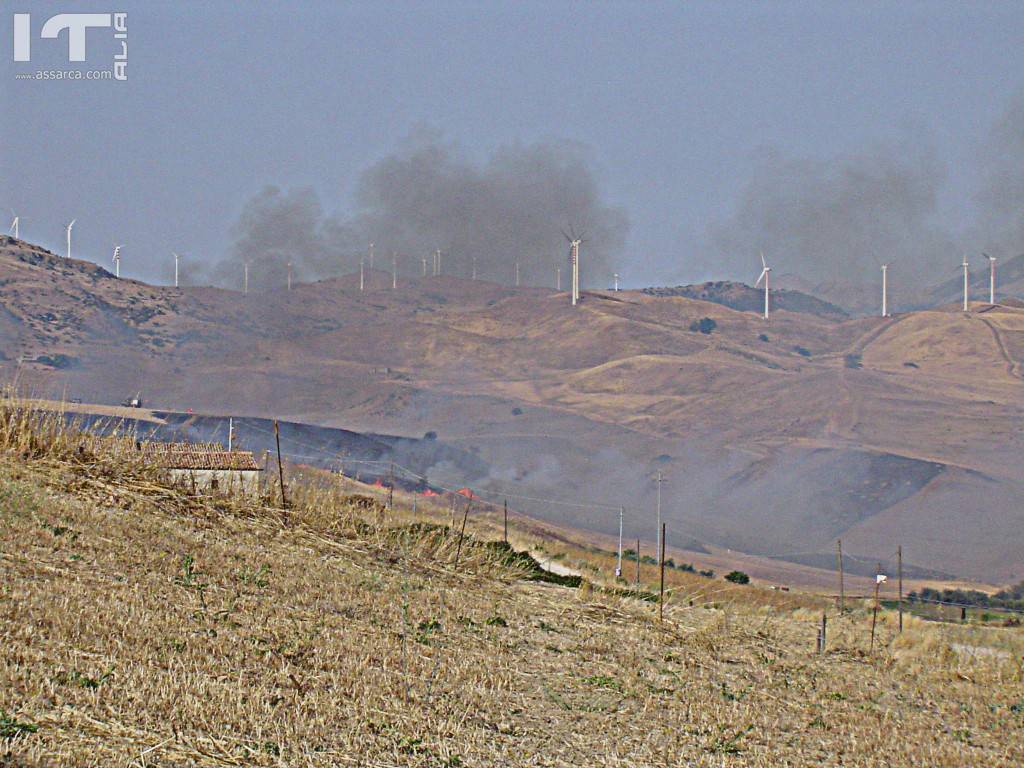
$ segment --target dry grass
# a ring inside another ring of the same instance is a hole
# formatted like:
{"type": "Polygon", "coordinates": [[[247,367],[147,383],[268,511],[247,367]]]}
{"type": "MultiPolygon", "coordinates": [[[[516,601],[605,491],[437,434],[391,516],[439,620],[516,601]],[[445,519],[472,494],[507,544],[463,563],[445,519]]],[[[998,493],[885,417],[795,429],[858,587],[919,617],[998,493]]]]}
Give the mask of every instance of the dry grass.
{"type": "Polygon", "coordinates": [[[0,765],[165,766],[751,765],[937,766],[1018,765],[1024,760],[1024,642],[1019,631],[942,626],[913,619],[897,638],[892,616],[883,613],[875,653],[867,654],[869,615],[863,607],[830,623],[830,652],[813,654],[817,610],[758,603],[759,590],[745,590],[742,599],[671,603],[661,626],[650,603],[613,596],[591,587],[572,589],[525,581],[496,548],[466,541],[458,573],[452,568],[457,539],[447,531],[413,525],[409,510],[384,511],[324,487],[295,488],[295,507],[285,512],[267,500],[198,497],[165,484],[103,443],[79,450],[80,438],[29,418],[16,427],[11,406],[0,410],[0,700],[0,765]],[[960,646],[993,648],[1000,653],[963,653],[960,646]]]}

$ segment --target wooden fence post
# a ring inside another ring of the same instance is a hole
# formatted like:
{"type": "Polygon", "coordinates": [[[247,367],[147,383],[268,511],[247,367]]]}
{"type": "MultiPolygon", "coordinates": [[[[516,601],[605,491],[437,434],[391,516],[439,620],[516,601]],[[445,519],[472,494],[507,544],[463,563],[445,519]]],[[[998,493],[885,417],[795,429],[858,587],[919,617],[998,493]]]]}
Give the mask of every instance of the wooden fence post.
{"type": "Polygon", "coordinates": [[[457,572],[461,552],[466,524],[472,501],[472,491],[467,501],[458,541],[454,568],[457,572]]]}
{"type": "Polygon", "coordinates": [[[277,419],[274,420],[274,430],[276,446],[278,470],[282,504],[282,508],[287,509],[287,502],[280,443],[279,423],[277,419]]]}

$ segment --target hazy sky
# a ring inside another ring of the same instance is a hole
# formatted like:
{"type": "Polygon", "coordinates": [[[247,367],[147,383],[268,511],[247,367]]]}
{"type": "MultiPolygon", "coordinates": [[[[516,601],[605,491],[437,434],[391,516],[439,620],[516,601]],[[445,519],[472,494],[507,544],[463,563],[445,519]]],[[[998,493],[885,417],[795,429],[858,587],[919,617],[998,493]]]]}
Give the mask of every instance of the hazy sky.
{"type": "MultiPolygon", "coordinates": [[[[707,241],[713,224],[733,217],[760,151],[769,146],[792,158],[819,160],[854,155],[879,142],[928,145],[947,169],[939,203],[943,218],[957,228],[972,219],[976,156],[990,127],[1024,83],[1024,4],[1017,2],[782,3],[354,2],[350,3],[118,2],[128,13],[128,82],[15,81],[14,73],[37,68],[110,67],[110,31],[89,30],[87,63],[68,65],[66,40],[40,40],[39,27],[52,13],[115,11],[103,2],[18,3],[3,10],[3,64],[0,70],[0,205],[23,215],[22,236],[63,252],[63,225],[75,217],[75,254],[106,264],[113,242],[125,243],[123,273],[148,280],[166,276],[172,248],[195,258],[223,254],[231,248],[230,228],[247,201],[265,185],[315,188],[327,212],[347,212],[360,171],[401,147],[405,137],[426,124],[476,158],[484,159],[500,145],[565,139],[583,142],[606,202],[626,210],[631,223],[620,270],[629,286],[709,278],[707,241]],[[33,13],[32,65],[14,64],[11,47],[14,11],[33,13]]],[[[756,277],[754,252],[749,275],[726,270],[749,281],[756,277]]]]}

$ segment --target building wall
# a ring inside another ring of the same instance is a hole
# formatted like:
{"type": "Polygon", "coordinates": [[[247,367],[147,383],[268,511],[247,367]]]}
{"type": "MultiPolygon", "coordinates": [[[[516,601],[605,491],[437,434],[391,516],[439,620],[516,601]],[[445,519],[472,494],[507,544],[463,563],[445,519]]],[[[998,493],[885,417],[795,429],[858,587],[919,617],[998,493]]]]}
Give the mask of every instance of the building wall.
{"type": "Polygon", "coordinates": [[[194,480],[197,490],[226,492],[230,490],[236,490],[246,494],[256,495],[259,491],[260,472],[252,470],[220,470],[198,469],[169,469],[170,475],[172,480],[189,486],[194,480]]]}

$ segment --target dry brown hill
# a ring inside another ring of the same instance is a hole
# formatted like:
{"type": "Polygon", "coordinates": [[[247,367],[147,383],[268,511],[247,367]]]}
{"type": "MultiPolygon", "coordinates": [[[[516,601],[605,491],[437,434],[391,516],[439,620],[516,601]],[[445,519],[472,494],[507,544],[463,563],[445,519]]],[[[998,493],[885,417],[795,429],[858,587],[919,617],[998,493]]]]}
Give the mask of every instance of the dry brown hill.
{"type": "MultiPolygon", "coordinates": [[[[4,371],[38,394],[112,403],[137,392],[159,408],[278,417],[352,429],[420,436],[428,430],[476,455],[491,468],[481,491],[582,502],[582,507],[517,500],[525,511],[604,532],[617,531],[617,505],[626,505],[626,536],[653,539],[653,471],[665,472],[664,513],[673,542],[700,542],[825,565],[840,535],[849,554],[885,563],[901,543],[910,568],[1000,582],[1024,578],[1024,505],[1021,361],[1024,357],[1024,309],[976,304],[968,315],[943,307],[890,318],[838,319],[780,309],[767,325],[757,314],[687,297],[655,297],[636,292],[589,292],[574,310],[565,295],[538,288],[516,289],[444,276],[405,281],[392,291],[389,276],[374,272],[364,293],[355,275],[252,296],[211,288],[170,288],[117,279],[89,262],[69,261],[11,238],[0,240],[0,346],[4,371]]],[[[429,471],[434,478],[460,479],[442,463],[429,471]]]]}

